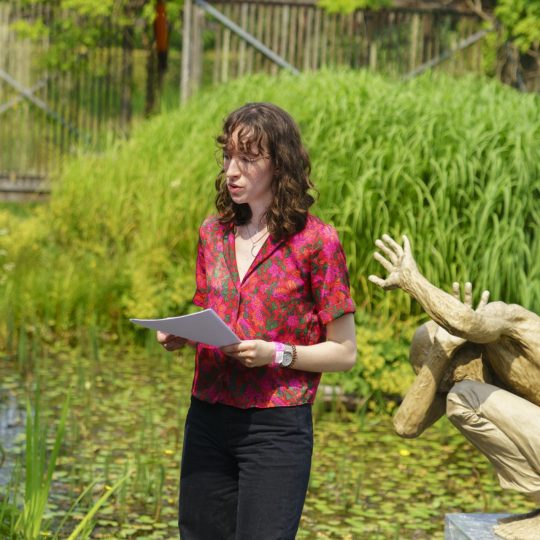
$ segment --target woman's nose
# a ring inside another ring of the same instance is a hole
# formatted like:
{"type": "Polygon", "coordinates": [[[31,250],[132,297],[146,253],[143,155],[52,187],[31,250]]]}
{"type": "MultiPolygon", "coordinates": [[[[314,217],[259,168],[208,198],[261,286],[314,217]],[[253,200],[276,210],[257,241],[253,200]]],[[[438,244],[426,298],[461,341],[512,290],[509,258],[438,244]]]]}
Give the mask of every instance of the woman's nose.
{"type": "Polygon", "coordinates": [[[232,157],[234,158],[231,158],[225,171],[228,178],[229,177],[236,177],[240,175],[241,173],[238,165],[237,158],[232,157]]]}

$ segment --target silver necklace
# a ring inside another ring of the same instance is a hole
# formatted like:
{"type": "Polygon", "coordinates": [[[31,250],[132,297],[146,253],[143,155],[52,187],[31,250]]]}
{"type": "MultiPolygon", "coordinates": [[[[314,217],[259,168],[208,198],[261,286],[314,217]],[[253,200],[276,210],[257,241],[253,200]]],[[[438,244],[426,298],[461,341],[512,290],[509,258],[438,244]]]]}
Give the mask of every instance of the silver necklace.
{"type": "Polygon", "coordinates": [[[246,226],[250,240],[252,245],[250,249],[250,252],[253,258],[255,258],[257,254],[257,244],[263,240],[263,238],[265,238],[268,233],[267,229],[258,239],[254,241],[253,238],[260,231],[256,230],[252,235],[248,225],[246,222],[246,226]]]}

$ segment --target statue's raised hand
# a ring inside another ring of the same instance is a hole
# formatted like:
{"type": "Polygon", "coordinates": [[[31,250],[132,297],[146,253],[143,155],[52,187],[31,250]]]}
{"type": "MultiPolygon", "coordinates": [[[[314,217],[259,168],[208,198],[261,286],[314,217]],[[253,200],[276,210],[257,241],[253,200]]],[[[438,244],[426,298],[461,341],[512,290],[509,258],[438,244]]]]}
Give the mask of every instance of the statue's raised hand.
{"type": "Polygon", "coordinates": [[[383,234],[382,239],[377,239],[375,244],[384,254],[384,256],[377,252],[374,253],[374,257],[388,272],[387,278],[383,279],[374,275],[370,275],[368,279],[385,290],[389,290],[397,288],[402,288],[410,275],[418,272],[417,266],[412,254],[409,241],[407,236],[403,235],[403,248],[391,237],[387,234],[383,234]]]}

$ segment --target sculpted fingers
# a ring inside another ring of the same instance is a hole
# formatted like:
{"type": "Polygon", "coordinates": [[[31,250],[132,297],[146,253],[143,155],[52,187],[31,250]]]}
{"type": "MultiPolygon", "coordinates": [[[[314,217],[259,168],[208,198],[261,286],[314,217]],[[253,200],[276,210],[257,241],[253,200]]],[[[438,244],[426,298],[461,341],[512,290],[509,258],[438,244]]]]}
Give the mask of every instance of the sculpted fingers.
{"type": "Polygon", "coordinates": [[[394,281],[389,279],[385,280],[379,277],[374,275],[370,275],[369,277],[368,275],[368,280],[385,290],[390,290],[394,289],[398,287],[397,283],[394,281]]]}
{"type": "Polygon", "coordinates": [[[380,287],[383,288],[384,288],[385,280],[377,276],[373,275],[369,275],[368,278],[368,280],[380,287]]]}
{"type": "MultiPolygon", "coordinates": [[[[469,307],[473,308],[473,300],[472,283],[467,281],[464,285],[464,290],[463,303],[469,307]]],[[[476,309],[479,310],[483,308],[489,301],[490,292],[488,290],[484,290],[481,295],[480,300],[476,309]]],[[[461,301],[460,286],[459,282],[454,282],[452,286],[452,295],[457,299],[461,301]]]]}
{"type": "Polygon", "coordinates": [[[472,307],[472,286],[471,282],[466,282],[464,288],[464,304],[470,307],[472,307]]]}
{"type": "Polygon", "coordinates": [[[379,253],[375,251],[374,256],[375,260],[381,264],[390,274],[394,271],[394,265],[385,258],[379,253]]]}
{"type": "MultiPolygon", "coordinates": [[[[386,244],[387,243],[390,247],[396,254],[400,258],[403,254],[403,250],[401,246],[389,235],[385,233],[382,237],[382,238],[386,244]]],[[[402,238],[406,238],[405,236],[402,238]]]]}
{"type": "Polygon", "coordinates": [[[409,238],[405,235],[402,236],[403,244],[403,250],[399,249],[404,253],[409,256],[412,254],[409,238]]]}
{"type": "Polygon", "coordinates": [[[482,293],[480,301],[478,305],[477,310],[482,309],[489,301],[490,292],[488,290],[484,290],[482,293]]]}
{"type": "Polygon", "coordinates": [[[388,248],[388,247],[384,242],[379,239],[378,238],[375,242],[376,247],[383,251],[386,256],[394,265],[398,263],[398,258],[395,252],[388,248]]]}

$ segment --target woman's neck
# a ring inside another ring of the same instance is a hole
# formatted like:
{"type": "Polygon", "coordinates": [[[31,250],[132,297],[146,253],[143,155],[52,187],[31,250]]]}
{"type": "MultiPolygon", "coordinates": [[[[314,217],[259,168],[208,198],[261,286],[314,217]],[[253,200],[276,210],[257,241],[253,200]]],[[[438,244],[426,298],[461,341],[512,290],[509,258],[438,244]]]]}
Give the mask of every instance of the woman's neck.
{"type": "Polygon", "coordinates": [[[266,214],[268,207],[266,206],[250,205],[251,210],[252,214],[250,221],[251,224],[257,228],[257,232],[266,226],[266,214]]]}

